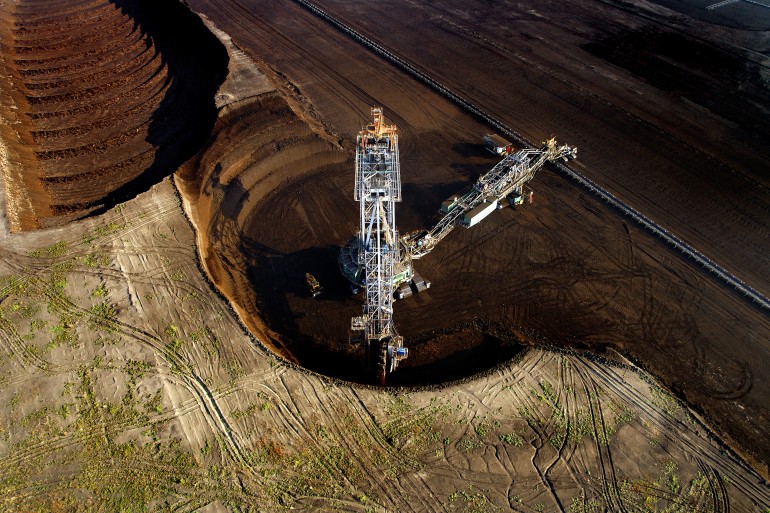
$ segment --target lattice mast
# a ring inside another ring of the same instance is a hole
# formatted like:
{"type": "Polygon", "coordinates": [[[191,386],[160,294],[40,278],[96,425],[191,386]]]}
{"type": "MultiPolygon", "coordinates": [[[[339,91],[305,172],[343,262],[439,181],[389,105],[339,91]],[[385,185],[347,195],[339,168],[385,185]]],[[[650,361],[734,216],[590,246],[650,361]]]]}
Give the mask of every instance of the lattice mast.
{"type": "Polygon", "coordinates": [[[399,239],[395,223],[395,203],[401,201],[401,188],[397,130],[395,125],[385,125],[381,108],[375,107],[372,111],[373,123],[363,128],[357,138],[357,147],[355,167],[355,188],[354,197],[360,207],[360,230],[358,234],[358,254],[359,264],[364,273],[365,299],[362,316],[353,317],[351,326],[354,331],[362,331],[367,347],[368,358],[377,371],[379,380],[384,383],[386,374],[393,371],[400,360],[406,357],[407,352],[403,345],[403,340],[396,332],[393,320],[393,280],[395,267],[401,260],[399,239]]]}
{"type": "Polygon", "coordinates": [[[480,177],[471,190],[460,196],[442,212],[443,216],[430,231],[416,232],[405,236],[405,245],[413,259],[418,259],[427,254],[452,231],[465,214],[486,200],[502,201],[509,193],[521,194],[526,183],[533,179],[536,173],[547,161],[572,160],[577,156],[577,149],[566,145],[558,145],[555,139],[548,139],[539,149],[527,148],[508,155],[489,171],[480,177]]]}

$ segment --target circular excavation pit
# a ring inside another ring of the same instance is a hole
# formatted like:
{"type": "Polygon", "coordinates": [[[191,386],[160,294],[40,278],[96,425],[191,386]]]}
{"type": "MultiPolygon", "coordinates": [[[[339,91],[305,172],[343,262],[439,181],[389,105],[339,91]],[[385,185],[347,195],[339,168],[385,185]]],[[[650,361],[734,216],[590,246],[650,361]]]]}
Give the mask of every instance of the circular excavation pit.
{"type": "MultiPolygon", "coordinates": [[[[317,132],[274,90],[224,107],[206,150],[177,177],[183,193],[190,199],[200,237],[202,260],[213,281],[233,302],[247,326],[259,340],[285,358],[311,370],[338,379],[376,385],[376,375],[366,366],[366,344],[351,337],[351,318],[362,314],[363,290],[354,294],[339,265],[340,250],[357,230],[358,208],[352,197],[353,163],[349,142],[341,144],[317,132]],[[320,288],[310,285],[308,273],[320,288]]],[[[411,354],[388,379],[388,385],[428,385],[461,379],[509,360],[521,349],[525,336],[501,319],[487,319],[470,311],[458,317],[446,303],[463,303],[463,297],[435,287],[395,303],[395,324],[411,354]]],[[[414,264],[428,271],[431,267],[429,258],[414,264]]],[[[414,222],[406,208],[406,224],[414,222]]],[[[439,278],[440,287],[448,284],[439,278]]]]}

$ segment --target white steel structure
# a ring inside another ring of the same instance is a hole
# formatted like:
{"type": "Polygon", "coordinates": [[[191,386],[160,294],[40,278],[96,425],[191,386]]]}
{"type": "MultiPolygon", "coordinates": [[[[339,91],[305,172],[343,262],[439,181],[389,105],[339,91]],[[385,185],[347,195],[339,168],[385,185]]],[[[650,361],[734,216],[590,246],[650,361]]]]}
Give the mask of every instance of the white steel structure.
{"type": "Polygon", "coordinates": [[[471,190],[447,200],[442,206],[443,216],[431,230],[413,233],[406,235],[404,243],[413,259],[418,259],[430,252],[463,218],[463,216],[484,202],[501,202],[510,194],[521,195],[524,186],[547,161],[554,161],[558,159],[570,160],[576,157],[577,149],[566,145],[558,146],[554,138],[544,143],[540,149],[528,148],[508,155],[488,172],[480,177],[471,190]]]}
{"type": "Polygon", "coordinates": [[[363,128],[357,138],[355,189],[354,197],[360,206],[360,230],[357,237],[358,249],[358,265],[364,275],[365,299],[363,315],[353,318],[351,324],[352,331],[361,331],[366,344],[368,359],[376,369],[380,382],[384,384],[385,376],[396,368],[399,361],[407,357],[407,349],[403,347],[403,340],[396,332],[393,321],[393,310],[394,274],[404,258],[395,224],[395,203],[401,201],[401,188],[398,143],[395,125],[385,125],[381,108],[375,107],[372,111],[373,123],[363,128]]]}

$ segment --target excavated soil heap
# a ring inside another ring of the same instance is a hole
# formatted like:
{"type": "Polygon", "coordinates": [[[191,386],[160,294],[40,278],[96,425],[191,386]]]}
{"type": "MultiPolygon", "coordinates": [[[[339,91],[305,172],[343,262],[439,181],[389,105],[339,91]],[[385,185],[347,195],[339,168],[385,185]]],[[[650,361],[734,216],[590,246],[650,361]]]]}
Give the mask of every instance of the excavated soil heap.
{"type": "Polygon", "coordinates": [[[221,44],[204,26],[200,19],[176,1],[85,0],[48,2],[23,1],[0,6],[0,59],[5,72],[0,79],[0,116],[6,121],[0,125],[2,141],[19,141],[8,148],[6,176],[8,215],[13,230],[25,230],[62,224],[130,198],[176,168],[197,149],[208,134],[216,116],[213,95],[225,74],[228,58],[221,44]]]}

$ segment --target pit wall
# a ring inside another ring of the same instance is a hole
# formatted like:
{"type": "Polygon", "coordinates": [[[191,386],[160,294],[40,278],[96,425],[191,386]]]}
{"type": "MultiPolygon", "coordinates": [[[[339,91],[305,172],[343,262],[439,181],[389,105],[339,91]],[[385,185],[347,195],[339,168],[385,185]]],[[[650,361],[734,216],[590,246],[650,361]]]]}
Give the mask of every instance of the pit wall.
{"type": "Polygon", "coordinates": [[[285,358],[295,361],[283,343],[281,335],[271,330],[260,312],[254,286],[249,277],[249,267],[255,265],[254,245],[259,243],[250,236],[250,229],[261,222],[258,211],[264,199],[277,189],[327,168],[347,162],[349,156],[307,111],[303,110],[296,98],[281,93],[282,85],[278,76],[267,77],[249,60],[231,44],[226,36],[208,25],[228,46],[231,65],[227,79],[216,96],[221,103],[212,135],[201,152],[176,173],[175,179],[196,230],[198,247],[204,269],[222,294],[227,297],[246,326],[260,341],[285,358]]]}

